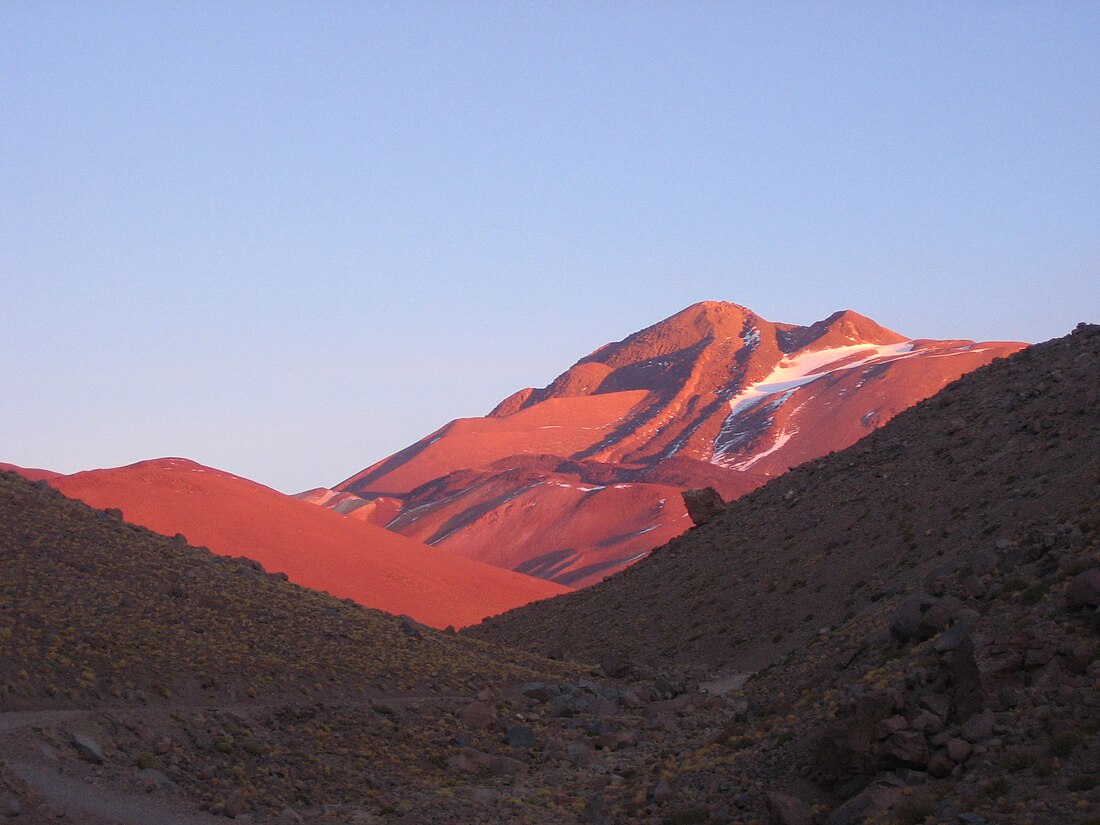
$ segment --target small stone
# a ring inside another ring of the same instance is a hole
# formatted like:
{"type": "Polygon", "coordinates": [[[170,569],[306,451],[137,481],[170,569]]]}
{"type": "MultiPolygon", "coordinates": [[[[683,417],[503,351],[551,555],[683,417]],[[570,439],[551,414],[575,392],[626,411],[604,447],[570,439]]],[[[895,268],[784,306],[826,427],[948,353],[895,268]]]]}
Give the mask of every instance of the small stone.
{"type": "Polygon", "coordinates": [[[940,693],[931,693],[924,696],[920,702],[920,706],[937,716],[942,721],[946,720],[950,712],[951,701],[948,695],[940,693]]]}
{"type": "Polygon", "coordinates": [[[971,745],[963,739],[957,738],[950,738],[946,744],[946,751],[948,756],[956,763],[963,764],[969,756],[972,750],[971,745]]]}
{"type": "Polygon", "coordinates": [[[661,778],[657,783],[653,791],[653,801],[658,805],[663,805],[670,801],[674,796],[675,792],[673,787],[667,778],[661,778]]]}
{"type": "Polygon", "coordinates": [[[236,818],[246,814],[249,808],[244,792],[240,788],[231,794],[226,802],[225,811],[230,818],[236,818]]]}
{"type": "Polygon", "coordinates": [[[505,742],[512,747],[518,749],[527,749],[533,747],[535,743],[535,736],[532,728],[524,726],[508,726],[505,732],[505,742]]]}
{"type": "Polygon", "coordinates": [[[1100,607],[1100,569],[1092,568],[1076,575],[1067,585],[1065,593],[1066,599],[1071,607],[1100,607]]]}
{"type": "Polygon", "coordinates": [[[995,721],[995,717],[992,711],[987,710],[970,718],[962,727],[960,733],[961,737],[972,744],[977,743],[989,738],[992,734],[995,721]]]}
{"type": "Polygon", "coordinates": [[[154,768],[144,768],[138,772],[138,777],[143,787],[148,791],[161,790],[172,786],[173,783],[160,771],[154,768]]]}
{"type": "Polygon", "coordinates": [[[489,726],[496,722],[497,718],[495,710],[491,707],[483,702],[473,702],[468,705],[460,712],[459,717],[465,724],[472,728],[484,728],[489,726]]]}
{"type": "Polygon", "coordinates": [[[279,815],[277,822],[278,825],[302,825],[304,821],[301,815],[291,807],[286,807],[279,815]]]}
{"type": "Polygon", "coordinates": [[[610,653],[600,659],[600,669],[604,675],[610,678],[623,678],[629,676],[633,669],[630,661],[620,654],[610,653]]]}
{"type": "Polygon", "coordinates": [[[90,737],[80,733],[73,733],[70,739],[70,743],[76,750],[80,757],[86,761],[96,764],[100,764],[105,760],[101,747],[95,740],[90,737]]]}
{"type": "Polygon", "coordinates": [[[913,721],[914,728],[927,734],[929,733],[933,734],[939,732],[943,726],[942,719],[937,715],[929,711],[922,711],[913,721]]]}
{"type": "Polygon", "coordinates": [[[949,776],[956,765],[944,751],[938,751],[929,759],[928,766],[928,771],[933,777],[942,778],[949,776]]]}
{"type": "Polygon", "coordinates": [[[928,746],[925,737],[920,732],[911,730],[904,730],[895,733],[882,743],[881,754],[882,758],[888,761],[914,768],[922,768],[926,766],[929,756],[928,746]]]}
{"type": "Polygon", "coordinates": [[[877,733],[879,738],[886,738],[909,727],[909,723],[905,716],[898,715],[894,715],[880,722],[877,733]]]}
{"type": "Polygon", "coordinates": [[[559,684],[550,682],[534,682],[525,684],[520,688],[523,695],[536,701],[545,702],[561,693],[561,687],[559,684]]]}

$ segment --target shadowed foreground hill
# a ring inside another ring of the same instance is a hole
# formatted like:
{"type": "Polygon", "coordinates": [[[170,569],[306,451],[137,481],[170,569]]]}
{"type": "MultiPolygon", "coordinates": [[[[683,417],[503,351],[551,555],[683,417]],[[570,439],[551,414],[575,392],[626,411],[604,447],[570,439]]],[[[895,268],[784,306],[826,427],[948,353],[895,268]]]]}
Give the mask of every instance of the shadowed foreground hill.
{"type": "Polygon", "coordinates": [[[655,822],[695,800],[648,802],[667,753],[693,752],[733,717],[734,707],[723,700],[685,692],[663,677],[632,684],[611,682],[544,659],[444,633],[294,585],[246,560],[225,558],[156,534],[10,473],[0,473],[0,819],[35,823],[212,825],[227,816],[257,823],[519,823],[604,822],[641,815],[655,822]],[[690,728],[679,725],[677,714],[691,714],[690,728]]]}
{"type": "Polygon", "coordinates": [[[1036,346],[971,373],[846,450],[803,465],[727,507],[724,516],[669,542],[633,568],[600,584],[544,604],[516,609],[469,630],[472,635],[589,662],[611,653],[650,663],[750,671],[767,665],[810,640],[824,627],[834,627],[877,604],[887,605],[938,567],[965,564],[980,550],[1031,541],[1033,532],[1053,530],[1061,523],[1095,517],[1100,501],[1100,334],[1095,327],[1081,328],[1073,335],[1036,346]]]}
{"type": "MultiPolygon", "coordinates": [[[[406,696],[472,698],[479,690],[565,674],[561,668],[517,653],[506,661],[476,644],[290,584],[243,560],[226,559],[155,534],[10,473],[0,473],[0,720],[18,720],[19,712],[42,715],[42,726],[82,708],[99,710],[82,721],[101,753],[89,761],[161,772],[154,782],[182,787],[189,800],[216,811],[278,810],[285,806],[354,801],[383,808],[402,789],[440,771],[429,760],[454,734],[441,710],[422,725],[397,725],[402,713],[379,703],[406,696]]],[[[15,764],[24,756],[9,740],[0,744],[0,757],[15,764]]],[[[53,731],[51,743],[68,753],[72,731],[53,731]]]]}
{"type": "Polygon", "coordinates": [[[1074,333],[977,370],[844,452],[806,464],[729,507],[720,518],[684,535],[616,578],[545,605],[519,609],[469,630],[468,634],[583,661],[599,661],[608,673],[677,665],[718,691],[733,689],[752,671],[740,694],[744,710],[708,747],[676,761],[676,786],[680,795],[708,799],[727,789],[738,805],[764,795],[774,823],[853,825],[857,823],[1100,823],[1100,484],[1100,327],[1081,325],[1074,333]],[[740,774],[728,760],[730,748],[753,754],[740,774]]]}

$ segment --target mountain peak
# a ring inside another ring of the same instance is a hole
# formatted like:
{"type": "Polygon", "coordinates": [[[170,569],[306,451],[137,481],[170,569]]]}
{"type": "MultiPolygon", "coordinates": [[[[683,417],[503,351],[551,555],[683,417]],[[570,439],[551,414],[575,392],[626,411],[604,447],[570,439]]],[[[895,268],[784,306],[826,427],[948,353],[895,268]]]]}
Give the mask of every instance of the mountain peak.
{"type": "Polygon", "coordinates": [[[847,446],[964,373],[1023,345],[908,339],[853,311],[844,309],[808,326],[772,323],[739,304],[705,300],[585,356],[544,388],[522,390],[503,400],[488,417],[455,421],[337,486],[338,491],[365,499],[389,498],[399,503],[399,513],[386,525],[408,536],[571,585],[591,583],[638,558],[662,536],[685,528],[687,515],[679,503],[679,489],[713,486],[724,496],[738,495],[799,463],[847,446]]]}

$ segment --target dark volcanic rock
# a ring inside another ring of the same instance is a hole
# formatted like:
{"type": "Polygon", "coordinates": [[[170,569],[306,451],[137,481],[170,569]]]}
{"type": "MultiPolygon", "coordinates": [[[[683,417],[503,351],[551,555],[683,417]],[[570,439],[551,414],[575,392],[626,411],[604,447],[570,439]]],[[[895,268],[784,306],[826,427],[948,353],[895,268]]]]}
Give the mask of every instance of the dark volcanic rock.
{"type": "Polygon", "coordinates": [[[798,798],[769,790],[765,796],[767,807],[774,825],[812,825],[814,818],[812,810],[807,804],[798,798]]]}
{"type": "Polygon", "coordinates": [[[1100,569],[1093,568],[1077,574],[1068,584],[1066,590],[1066,598],[1070,605],[1076,607],[1088,606],[1093,607],[1100,607],[1100,569]]]}
{"type": "Polygon", "coordinates": [[[706,488],[683,491],[682,497],[689,516],[696,526],[700,526],[714,520],[725,511],[725,502],[717,491],[712,487],[704,487],[706,488]]]}

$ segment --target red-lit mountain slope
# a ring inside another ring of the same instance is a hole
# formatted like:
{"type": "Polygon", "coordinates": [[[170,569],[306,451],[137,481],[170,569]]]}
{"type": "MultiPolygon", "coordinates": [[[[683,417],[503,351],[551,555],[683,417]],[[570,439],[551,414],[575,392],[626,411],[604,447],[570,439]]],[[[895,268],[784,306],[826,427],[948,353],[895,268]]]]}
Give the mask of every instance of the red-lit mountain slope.
{"type": "Polygon", "coordinates": [[[122,467],[51,478],[50,483],[65,494],[97,508],[120,508],[126,520],[166,535],[184,534],[191,544],[205,545],[220,555],[243,556],[260,561],[268,571],[286,573],[292,582],[397,614],[405,614],[434,627],[465,626],[502,610],[563,593],[565,587],[471,560],[420,543],[365,522],[289,497],[257,483],[183,459],[167,458],[122,467]]]}
{"type": "Polygon", "coordinates": [[[627,565],[690,525],[678,493],[684,489],[712,484],[728,499],[744,494],[795,465],[845,447],[965,373],[1026,346],[1019,343],[908,339],[848,310],[806,327],[769,322],[736,304],[705,301],[585,357],[543,389],[523,389],[501,402],[487,417],[455,421],[329,490],[310,491],[302,497],[347,512],[369,507],[362,517],[401,533],[469,557],[578,586],[588,585],[627,565]]]}

